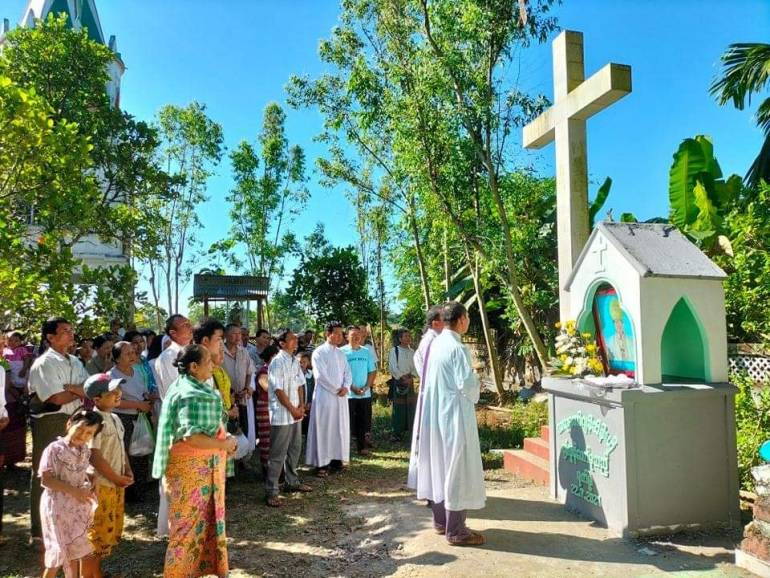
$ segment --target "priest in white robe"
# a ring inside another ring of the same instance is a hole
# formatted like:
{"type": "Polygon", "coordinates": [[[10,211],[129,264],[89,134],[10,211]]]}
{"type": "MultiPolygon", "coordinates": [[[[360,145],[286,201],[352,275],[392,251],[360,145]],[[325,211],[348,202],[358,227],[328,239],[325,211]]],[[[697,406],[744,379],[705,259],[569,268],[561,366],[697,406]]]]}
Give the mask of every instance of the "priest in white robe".
{"type": "Polygon", "coordinates": [[[432,342],[427,370],[424,377],[422,413],[420,417],[420,434],[416,450],[417,472],[417,498],[431,500],[435,530],[444,534],[450,545],[479,545],[485,542],[484,535],[466,528],[466,510],[481,509],[485,504],[485,487],[475,409],[480,393],[479,380],[472,367],[470,350],[461,342],[461,336],[468,331],[469,321],[466,309],[461,303],[451,302],[445,305],[442,312],[445,328],[432,342]]]}
{"type": "Polygon", "coordinates": [[[428,310],[426,317],[427,328],[422,337],[414,357],[414,365],[420,380],[420,385],[412,435],[411,453],[408,474],[407,486],[412,489],[417,489],[417,470],[418,442],[421,429],[420,424],[424,400],[423,396],[426,370],[430,357],[430,352],[434,339],[440,334],[444,327],[442,316],[443,305],[435,305],[428,310]]]}
{"type": "Polygon", "coordinates": [[[352,376],[346,355],[337,347],[344,342],[342,323],[334,321],[326,325],[326,342],[314,350],[312,356],[312,364],[315,381],[315,388],[307,435],[306,464],[317,467],[316,474],[320,477],[326,477],[329,468],[339,470],[349,461],[350,449],[350,425],[347,395],[352,382],[352,376]]]}

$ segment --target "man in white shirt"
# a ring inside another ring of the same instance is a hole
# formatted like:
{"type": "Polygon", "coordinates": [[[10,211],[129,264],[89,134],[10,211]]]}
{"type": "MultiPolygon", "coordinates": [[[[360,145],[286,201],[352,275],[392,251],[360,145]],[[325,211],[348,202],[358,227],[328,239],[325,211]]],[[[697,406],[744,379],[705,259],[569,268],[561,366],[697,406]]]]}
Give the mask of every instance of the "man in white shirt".
{"type": "Polygon", "coordinates": [[[259,354],[255,345],[250,342],[250,335],[249,328],[246,326],[240,328],[242,345],[249,355],[256,366],[258,362],[259,358],[259,354]]]}
{"type": "Polygon", "coordinates": [[[345,463],[349,462],[350,446],[350,423],[347,397],[352,381],[351,371],[346,356],[338,347],[344,340],[342,325],[339,321],[332,321],[326,325],[326,342],[314,350],[312,357],[312,364],[315,381],[315,388],[308,430],[306,456],[306,464],[316,467],[316,476],[327,477],[329,468],[337,470],[343,469],[345,463]]]}
{"type": "Polygon", "coordinates": [[[230,378],[233,401],[237,402],[239,410],[239,419],[241,427],[244,432],[249,431],[247,404],[253,403],[252,398],[254,391],[251,386],[253,376],[256,372],[256,368],[247,351],[242,345],[240,327],[235,324],[227,324],[225,331],[225,341],[224,358],[222,366],[230,378]]]}
{"type": "Polygon", "coordinates": [[[417,472],[417,459],[419,444],[420,424],[423,402],[424,382],[427,368],[430,358],[430,352],[434,341],[444,328],[442,316],[443,305],[435,305],[428,310],[426,317],[427,326],[414,357],[414,365],[420,380],[420,385],[412,435],[411,454],[408,475],[407,486],[416,490],[417,472]]]}
{"type": "Polygon", "coordinates": [[[464,305],[451,301],[444,306],[442,317],[446,327],[433,341],[425,375],[417,464],[417,498],[431,500],[435,530],[445,535],[450,545],[480,545],[484,543],[484,536],[468,529],[465,523],[467,509],[482,509],[485,504],[485,486],[475,409],[480,393],[479,380],[472,367],[470,350],[462,343],[461,336],[467,332],[470,323],[464,305]]]}
{"type": "Polygon", "coordinates": [[[276,339],[281,350],[272,360],[268,368],[268,392],[270,423],[270,450],[267,473],[265,481],[267,506],[279,507],[282,503],[279,493],[279,480],[282,469],[285,473],[285,484],[284,491],[310,492],[313,488],[300,482],[297,472],[302,443],[302,420],[304,416],[305,397],[304,393],[305,379],[298,361],[294,356],[298,340],[296,335],[288,329],[280,329],[276,339]]]}
{"type": "Polygon", "coordinates": [[[390,396],[393,401],[392,428],[394,439],[400,439],[404,435],[411,431],[413,422],[417,399],[414,390],[414,380],[417,375],[414,363],[414,351],[411,347],[411,333],[403,328],[396,331],[394,335],[394,341],[397,345],[391,349],[389,356],[389,369],[392,379],[390,391],[390,396]]]}
{"type": "Polygon", "coordinates": [[[189,320],[181,314],[174,314],[167,319],[165,326],[165,333],[169,340],[167,346],[155,361],[156,382],[161,400],[165,398],[169,388],[178,377],[178,370],[174,364],[180,351],[192,341],[192,326],[189,320]]]}
{"type": "Polygon", "coordinates": [[[30,404],[32,439],[32,471],[30,493],[31,534],[34,539],[42,536],[39,509],[39,504],[42,491],[39,478],[36,474],[43,450],[60,436],[64,435],[68,418],[81,406],[84,397],[83,384],[89,376],[80,361],[67,353],[74,344],[74,334],[71,324],[61,316],[47,319],[42,328],[42,335],[49,347],[32,365],[29,375],[29,390],[33,397],[30,404]]]}
{"type": "MultiPolygon", "coordinates": [[[[180,351],[187,345],[191,343],[193,335],[191,322],[181,314],[173,314],[166,320],[165,333],[169,343],[155,361],[156,383],[161,404],[169,389],[178,377],[178,369],[174,364],[180,351]]],[[[169,529],[168,518],[168,497],[163,489],[163,480],[159,485],[160,497],[157,530],[158,537],[168,536],[169,529]]]]}

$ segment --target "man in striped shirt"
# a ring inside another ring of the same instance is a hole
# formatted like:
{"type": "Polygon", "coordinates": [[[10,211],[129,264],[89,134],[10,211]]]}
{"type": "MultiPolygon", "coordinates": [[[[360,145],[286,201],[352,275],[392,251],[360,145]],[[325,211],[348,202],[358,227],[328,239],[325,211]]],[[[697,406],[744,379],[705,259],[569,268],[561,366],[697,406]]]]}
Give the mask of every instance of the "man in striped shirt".
{"type": "Polygon", "coordinates": [[[280,329],[276,338],[280,351],[272,360],[268,369],[270,428],[271,443],[266,480],[266,502],[268,506],[277,507],[281,506],[279,479],[282,469],[285,473],[285,491],[310,492],[311,487],[300,482],[297,472],[302,442],[302,420],[305,414],[305,379],[298,361],[294,356],[298,340],[296,335],[290,329],[280,329]]]}

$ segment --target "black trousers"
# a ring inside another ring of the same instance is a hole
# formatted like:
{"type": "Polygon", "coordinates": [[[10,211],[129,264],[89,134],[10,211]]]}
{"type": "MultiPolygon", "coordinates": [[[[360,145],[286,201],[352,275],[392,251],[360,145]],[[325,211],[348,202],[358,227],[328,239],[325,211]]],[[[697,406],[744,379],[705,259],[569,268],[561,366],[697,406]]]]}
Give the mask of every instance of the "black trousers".
{"type": "Polygon", "coordinates": [[[372,419],[372,398],[366,398],[360,399],[354,398],[349,398],[349,408],[351,432],[356,441],[358,451],[363,450],[366,446],[367,434],[371,431],[372,419]]]}
{"type": "Polygon", "coordinates": [[[146,488],[145,487],[149,480],[150,469],[149,464],[150,460],[150,456],[130,456],[129,449],[135,425],[138,418],[138,414],[125,414],[116,412],[124,427],[124,447],[134,478],[134,484],[126,488],[125,497],[128,502],[135,502],[143,499],[146,488]]]}

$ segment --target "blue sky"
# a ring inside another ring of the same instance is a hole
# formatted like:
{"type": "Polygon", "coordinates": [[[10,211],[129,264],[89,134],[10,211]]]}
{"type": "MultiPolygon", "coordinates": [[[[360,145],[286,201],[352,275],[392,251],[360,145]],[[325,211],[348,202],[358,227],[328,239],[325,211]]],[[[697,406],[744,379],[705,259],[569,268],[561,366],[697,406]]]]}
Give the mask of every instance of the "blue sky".
{"type": "MultiPolygon", "coordinates": [[[[682,139],[699,134],[711,135],[723,172],[743,174],[761,145],[761,134],[754,126],[752,113],[715,105],[707,90],[718,69],[719,57],[729,43],[741,41],[770,42],[770,2],[763,0],[568,0],[556,10],[561,27],[584,32],[586,77],[611,61],[633,66],[633,93],[588,122],[590,192],[608,175],[614,182],[608,205],[616,215],[628,210],[643,218],[666,214],[668,172],[671,156],[682,139]]],[[[223,125],[227,147],[232,149],[242,139],[255,139],[265,105],[272,101],[285,102],[284,85],[291,74],[319,75],[324,69],[317,56],[317,46],[337,22],[338,4],[335,0],[96,0],[105,36],[117,35],[118,47],[127,66],[122,88],[122,107],[139,118],[148,120],[165,104],[185,105],[194,99],[207,105],[210,116],[223,125]]],[[[331,242],[344,245],[355,241],[354,213],[340,190],[321,189],[313,173],[310,184],[312,197],[304,214],[295,222],[294,229],[300,238],[311,231],[317,221],[324,223],[331,242]]],[[[223,200],[231,184],[228,163],[224,161],[209,185],[210,202],[203,209],[205,229],[200,236],[206,246],[226,234],[228,208],[223,200]]],[[[520,62],[520,87],[552,97],[550,43],[525,51],[520,62]]],[[[291,142],[305,147],[310,164],[324,150],[312,141],[323,121],[315,111],[288,111],[287,130],[291,142]]],[[[520,163],[536,163],[545,175],[553,174],[553,145],[536,152],[521,151],[520,163]]],[[[0,16],[18,20],[27,0],[2,0],[0,16]]]]}

